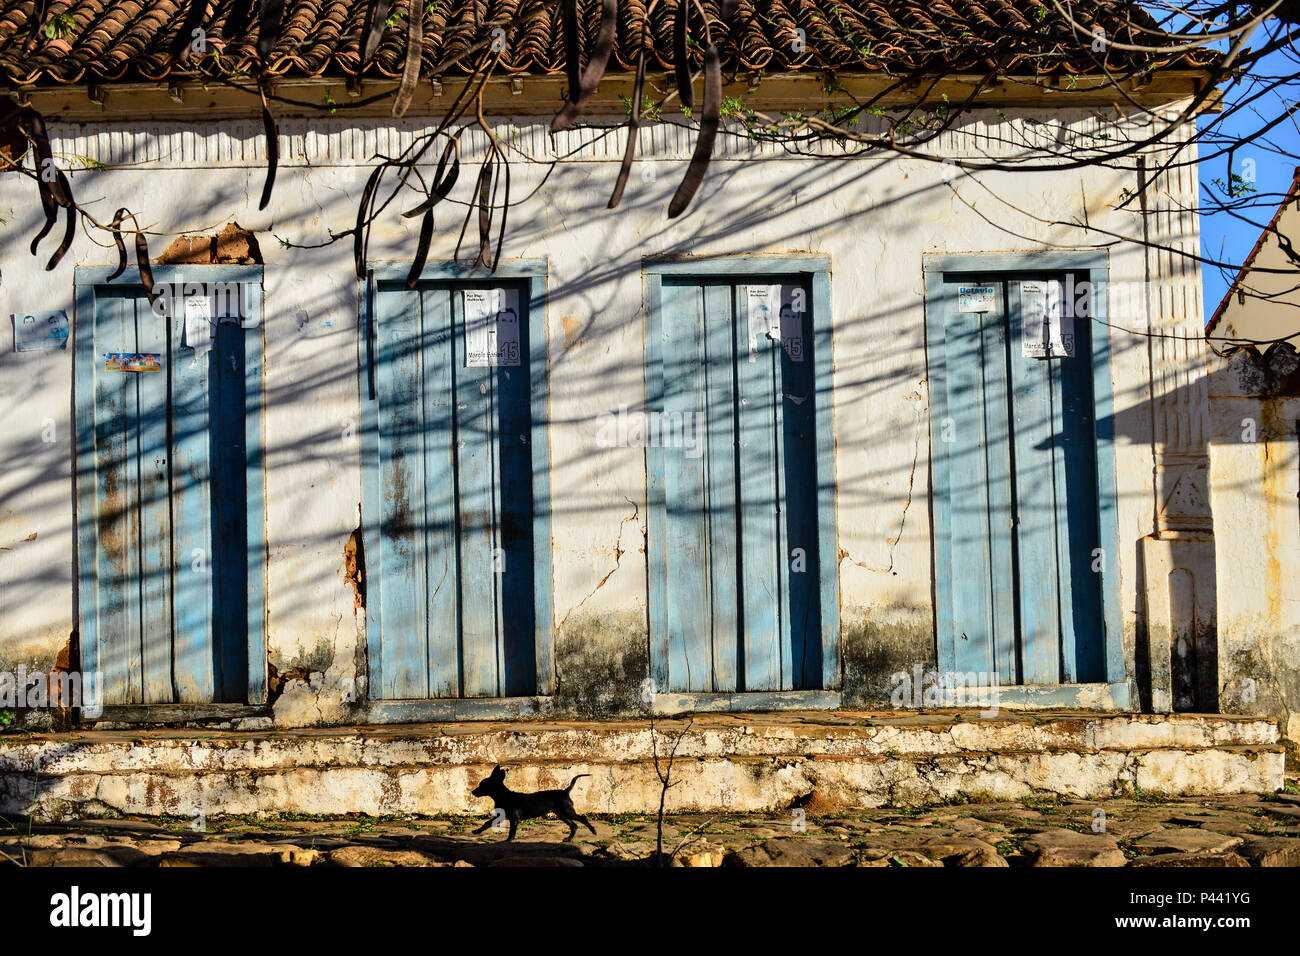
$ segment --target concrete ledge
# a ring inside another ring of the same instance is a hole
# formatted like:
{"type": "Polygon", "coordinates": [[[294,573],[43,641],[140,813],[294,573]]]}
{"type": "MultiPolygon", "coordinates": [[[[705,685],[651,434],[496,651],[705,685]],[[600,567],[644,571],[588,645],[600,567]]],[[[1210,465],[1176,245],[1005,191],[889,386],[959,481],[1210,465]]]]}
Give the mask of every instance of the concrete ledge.
{"type": "MultiPolygon", "coordinates": [[[[967,714],[835,714],[708,714],[690,720],[657,720],[653,739],[662,758],[680,734],[667,809],[704,812],[781,810],[796,800],[820,808],[907,806],[1054,795],[1097,800],[1142,791],[1163,795],[1273,792],[1283,784],[1284,757],[1275,722],[1266,719],[1179,715],[1005,714],[986,720],[967,714]]],[[[536,723],[395,726],[273,732],[113,731],[0,739],[0,812],[54,818],[119,814],[159,815],[311,813],[420,814],[475,812],[488,806],[469,792],[496,763],[508,767],[510,787],[527,790],[566,785],[574,774],[589,773],[573,790],[578,807],[597,812],[650,811],[658,806],[660,786],[654,769],[652,732],[648,722],[536,723]]]]}

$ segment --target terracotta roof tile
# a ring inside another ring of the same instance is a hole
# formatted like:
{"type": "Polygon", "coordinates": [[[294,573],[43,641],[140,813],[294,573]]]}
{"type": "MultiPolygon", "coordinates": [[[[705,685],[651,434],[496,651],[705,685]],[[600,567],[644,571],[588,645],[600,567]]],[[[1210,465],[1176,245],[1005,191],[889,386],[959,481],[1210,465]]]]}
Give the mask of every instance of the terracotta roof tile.
{"type": "MultiPolygon", "coordinates": [[[[1001,61],[1005,72],[1033,73],[1036,64],[1067,73],[1088,73],[1096,68],[1086,40],[1075,40],[1067,24],[1037,0],[741,0],[730,24],[716,34],[727,70],[872,72],[881,70],[982,72],[1001,61]],[[803,31],[803,49],[793,41],[803,31]]],[[[169,52],[173,39],[183,27],[188,0],[52,0],[41,23],[35,23],[39,0],[0,0],[0,71],[19,84],[161,80],[175,71],[250,69],[257,61],[257,0],[209,0],[203,29],[218,56],[176,65],[169,52]]],[[[268,72],[280,76],[355,75],[360,68],[360,38],[366,0],[286,0],[282,29],[268,61],[268,72]]],[[[500,64],[507,72],[559,73],[564,67],[557,0],[478,0],[478,36],[497,25],[506,31],[507,51],[500,64]]],[[[423,55],[426,73],[468,72],[466,55],[476,37],[474,0],[425,0],[423,55]]],[[[670,68],[674,3],[664,0],[647,21],[647,0],[621,0],[616,48],[609,69],[630,70],[643,46],[650,46],[654,68],[670,68]]],[[[1143,15],[1127,0],[1083,0],[1073,5],[1077,21],[1105,26],[1109,36],[1131,38],[1124,27],[1125,17],[1143,15]]],[[[397,78],[404,60],[406,29],[400,22],[389,28],[364,74],[397,78]]],[[[599,27],[600,3],[587,0],[582,6],[588,49],[599,27]]],[[[395,0],[391,13],[405,15],[412,0],[395,0]]],[[[702,0],[711,17],[717,14],[719,0],[702,0]]]]}

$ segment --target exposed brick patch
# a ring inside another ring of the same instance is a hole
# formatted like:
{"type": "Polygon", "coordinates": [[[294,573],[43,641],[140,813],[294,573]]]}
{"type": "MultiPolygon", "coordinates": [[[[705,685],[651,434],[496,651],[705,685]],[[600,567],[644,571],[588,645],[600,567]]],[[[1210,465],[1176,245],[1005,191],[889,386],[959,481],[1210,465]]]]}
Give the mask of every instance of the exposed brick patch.
{"type": "Polygon", "coordinates": [[[210,236],[180,236],[155,260],[158,265],[253,264],[262,264],[262,257],[260,248],[254,233],[239,226],[237,222],[232,221],[217,234],[210,236]]]}
{"type": "Polygon", "coordinates": [[[271,708],[281,695],[286,684],[293,680],[297,680],[310,684],[310,672],[308,668],[300,667],[287,669],[282,673],[278,671],[274,664],[268,664],[268,695],[267,706],[271,708]]]}
{"type": "Polygon", "coordinates": [[[361,529],[359,528],[350,534],[344,548],[344,583],[351,586],[354,592],[354,610],[366,608],[364,550],[361,538],[361,529]]]}

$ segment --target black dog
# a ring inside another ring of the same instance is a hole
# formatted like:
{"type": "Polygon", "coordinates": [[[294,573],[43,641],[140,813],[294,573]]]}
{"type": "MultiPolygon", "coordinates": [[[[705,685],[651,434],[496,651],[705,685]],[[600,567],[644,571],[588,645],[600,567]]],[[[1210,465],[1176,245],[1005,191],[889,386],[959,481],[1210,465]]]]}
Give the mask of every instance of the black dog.
{"type": "Polygon", "coordinates": [[[480,835],[498,819],[498,815],[503,813],[509,824],[509,831],[506,842],[514,839],[519,821],[554,813],[561,820],[568,824],[570,831],[564,842],[573,838],[577,830],[577,823],[584,825],[594,836],[596,831],[585,817],[577,813],[569,794],[577,779],[591,775],[582,773],[574,777],[567,788],[525,793],[511,791],[504,783],[506,771],[497,765],[490,775],[481,782],[471,793],[477,797],[490,797],[496,803],[493,816],[473,832],[480,835]]]}

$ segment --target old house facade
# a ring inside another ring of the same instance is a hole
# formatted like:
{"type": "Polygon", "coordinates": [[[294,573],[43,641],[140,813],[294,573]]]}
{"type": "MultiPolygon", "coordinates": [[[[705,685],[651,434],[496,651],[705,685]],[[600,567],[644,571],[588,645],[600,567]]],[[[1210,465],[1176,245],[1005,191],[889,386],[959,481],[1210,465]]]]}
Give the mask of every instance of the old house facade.
{"type": "MultiPolygon", "coordinates": [[[[375,217],[358,279],[350,229],[377,156],[396,156],[437,123],[460,88],[461,67],[422,81],[404,119],[367,99],[391,88],[401,68],[399,31],[358,74],[358,4],[299,5],[268,82],[278,126],[279,178],[265,208],[257,208],[268,159],[256,87],[240,87],[241,47],[227,43],[220,76],[191,76],[168,53],[179,23],[75,21],[74,34],[25,46],[25,4],[9,0],[0,19],[0,60],[16,97],[48,118],[55,159],[102,224],[128,206],[148,230],[157,303],[110,241],[82,235],[51,272],[26,247],[43,220],[31,177],[0,173],[0,296],[13,320],[0,336],[0,670],[95,674],[102,722],[233,721],[236,727],[742,710],[933,707],[936,681],[998,690],[1000,707],[1163,712],[1232,709],[1237,656],[1223,652],[1224,569],[1257,544],[1223,531],[1210,495],[1209,408],[1198,266],[1195,165],[1177,165],[1148,182],[1128,168],[1010,169],[1043,143],[1081,152],[1101,137],[1141,141],[1177,117],[1200,89],[1197,68],[1166,70],[1119,108],[1108,90],[1064,96],[1009,74],[927,146],[952,164],[817,144],[798,149],[745,134],[745,114],[826,109],[885,89],[881,73],[844,67],[845,34],[808,34],[808,56],[791,51],[777,22],[733,48],[723,94],[734,101],[695,205],[671,220],[665,210],[696,144],[695,122],[672,105],[645,120],[622,205],[605,209],[624,148],[634,49],[625,35],[582,127],[549,132],[564,86],[551,10],[521,20],[503,72],[484,84],[483,123],[465,122],[458,157],[472,171],[498,140],[511,155],[510,220],[495,272],[473,263],[476,233],[457,243],[475,177],[466,172],[438,216],[426,260],[408,289],[421,220],[401,217],[416,191],[375,217]],[[1135,241],[1101,243],[1078,223],[1135,241]]],[[[930,100],[960,102],[974,87],[972,64],[955,54],[930,100]]],[[[426,60],[441,64],[458,41],[435,10],[425,28],[426,60]]],[[[1190,125],[1139,151],[1149,169],[1191,133],[1190,125]]],[[[860,127],[885,129],[889,117],[865,115],[860,127]]]]}

